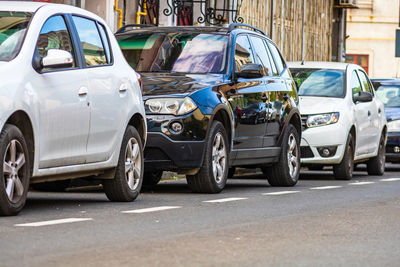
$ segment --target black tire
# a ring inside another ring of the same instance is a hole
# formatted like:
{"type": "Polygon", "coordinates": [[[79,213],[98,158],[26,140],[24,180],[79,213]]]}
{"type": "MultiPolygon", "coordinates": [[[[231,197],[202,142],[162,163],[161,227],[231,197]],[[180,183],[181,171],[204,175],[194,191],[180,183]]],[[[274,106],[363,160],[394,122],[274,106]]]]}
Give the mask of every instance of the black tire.
{"type": "Polygon", "coordinates": [[[162,177],[163,171],[153,171],[151,172],[144,172],[143,182],[143,186],[148,187],[152,187],[158,184],[162,177]]]}
{"type": "Polygon", "coordinates": [[[385,137],[382,133],[379,144],[378,152],[377,156],[370,159],[367,163],[367,171],[369,175],[373,175],[382,176],[384,173],[385,169],[386,151],[385,147],[386,147],[385,141],[385,137]]]}
{"type": "Polygon", "coordinates": [[[266,174],[268,181],[271,186],[294,186],[297,182],[299,177],[300,167],[300,140],[299,135],[295,127],[291,124],[289,124],[286,129],[283,138],[282,144],[282,148],[280,154],[279,161],[272,166],[262,168],[264,174],[266,174]],[[292,167],[289,166],[289,161],[288,156],[290,155],[291,159],[290,163],[292,167]],[[289,141],[293,145],[289,146],[289,141]]]}
{"type": "Polygon", "coordinates": [[[228,178],[230,178],[234,177],[236,169],[236,167],[231,167],[230,169],[229,167],[228,174],[228,178]]]}
{"type": "Polygon", "coordinates": [[[349,133],[348,138],[346,142],[346,146],[345,150],[344,155],[341,162],[337,165],[333,165],[333,170],[334,176],[336,180],[351,180],[353,175],[354,165],[354,141],[351,133],[349,133]]]}
{"type": "Polygon", "coordinates": [[[324,166],[325,165],[311,165],[307,166],[308,169],[312,171],[319,171],[323,170],[324,166]]]}
{"type": "Polygon", "coordinates": [[[107,180],[103,180],[103,188],[110,201],[129,202],[134,200],[139,196],[143,181],[143,171],[144,167],[143,146],[140,135],[133,126],[128,126],[126,130],[122,141],[118,163],[116,170],[114,179],[107,180]]]}
{"type": "Polygon", "coordinates": [[[68,188],[71,183],[71,180],[69,179],[67,180],[63,180],[47,182],[40,183],[36,183],[31,185],[32,188],[37,191],[50,192],[64,192],[66,188],[68,188]]]}
{"type": "Polygon", "coordinates": [[[6,124],[0,134],[0,158],[3,159],[3,168],[0,168],[0,214],[8,216],[12,215],[16,215],[21,211],[25,204],[30,180],[30,165],[28,149],[25,139],[21,131],[15,126],[10,124],[6,124]]]}
{"type": "Polygon", "coordinates": [[[222,191],[226,184],[228,171],[229,157],[228,151],[229,145],[226,131],[222,124],[218,121],[214,121],[210,129],[209,135],[206,142],[206,147],[204,155],[203,165],[196,175],[187,175],[186,178],[189,186],[193,192],[204,193],[218,193],[222,191]],[[217,147],[220,152],[218,157],[213,158],[214,146],[217,147]],[[217,171],[216,176],[214,173],[214,166],[217,171]],[[219,172],[217,166],[221,166],[219,172]]]}

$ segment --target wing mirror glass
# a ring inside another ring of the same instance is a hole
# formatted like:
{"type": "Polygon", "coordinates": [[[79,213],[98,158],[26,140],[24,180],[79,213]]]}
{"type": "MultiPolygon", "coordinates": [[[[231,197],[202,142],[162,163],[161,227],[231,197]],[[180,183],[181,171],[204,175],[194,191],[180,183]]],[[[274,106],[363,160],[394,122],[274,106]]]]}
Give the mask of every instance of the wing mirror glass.
{"type": "Polygon", "coordinates": [[[358,95],[354,97],[354,102],[369,102],[373,100],[373,96],[370,92],[360,91],[358,95]]]}
{"type": "Polygon", "coordinates": [[[73,66],[73,58],[70,52],[64,50],[56,49],[49,49],[46,56],[42,59],[42,68],[68,68],[73,66]]]}
{"type": "Polygon", "coordinates": [[[260,78],[264,76],[263,68],[261,64],[247,63],[242,66],[240,71],[238,72],[236,72],[237,77],[240,78],[260,78]]]}

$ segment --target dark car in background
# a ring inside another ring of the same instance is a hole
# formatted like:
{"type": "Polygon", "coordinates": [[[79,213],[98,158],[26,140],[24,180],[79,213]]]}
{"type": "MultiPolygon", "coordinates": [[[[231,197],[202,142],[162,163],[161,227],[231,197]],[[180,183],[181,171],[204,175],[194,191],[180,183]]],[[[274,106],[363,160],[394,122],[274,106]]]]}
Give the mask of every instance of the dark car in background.
{"type": "Polygon", "coordinates": [[[218,193],[224,188],[228,175],[236,166],[245,167],[262,167],[271,186],[292,186],[297,183],[300,166],[299,148],[301,132],[301,122],[297,104],[297,94],[295,84],[277,47],[261,30],[242,24],[232,24],[228,27],[144,27],[137,25],[128,25],[117,32],[116,37],[129,64],[143,76],[143,97],[145,104],[148,128],[148,138],[145,150],[145,185],[156,185],[160,179],[163,171],[175,171],[186,174],[188,184],[193,192],[218,193]]]}
{"type": "Polygon", "coordinates": [[[376,91],[376,94],[384,104],[388,128],[388,134],[386,148],[386,162],[400,163],[400,79],[396,79],[371,79],[372,82],[376,91]]]}

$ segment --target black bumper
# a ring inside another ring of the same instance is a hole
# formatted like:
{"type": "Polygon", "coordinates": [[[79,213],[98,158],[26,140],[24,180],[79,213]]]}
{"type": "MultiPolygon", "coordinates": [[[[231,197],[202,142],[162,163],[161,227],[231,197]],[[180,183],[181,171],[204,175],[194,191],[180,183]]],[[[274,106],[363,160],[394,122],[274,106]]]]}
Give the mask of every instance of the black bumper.
{"type": "Polygon", "coordinates": [[[148,133],[147,143],[144,151],[145,161],[145,167],[146,171],[160,170],[171,171],[176,171],[182,169],[188,169],[199,168],[202,164],[205,141],[175,141],[163,134],[159,133],[148,133]]]}
{"type": "Polygon", "coordinates": [[[386,147],[386,161],[389,162],[400,162],[400,132],[389,132],[388,135],[386,147]]]}

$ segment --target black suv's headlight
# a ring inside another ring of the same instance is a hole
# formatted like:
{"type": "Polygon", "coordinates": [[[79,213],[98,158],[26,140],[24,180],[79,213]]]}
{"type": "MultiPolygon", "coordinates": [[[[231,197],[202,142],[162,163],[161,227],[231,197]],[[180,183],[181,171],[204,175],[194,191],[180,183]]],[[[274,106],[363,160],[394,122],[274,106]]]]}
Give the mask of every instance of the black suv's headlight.
{"type": "Polygon", "coordinates": [[[145,108],[147,114],[165,114],[180,115],[184,115],[189,113],[195,110],[198,107],[190,97],[186,97],[184,98],[155,98],[149,99],[145,101],[145,108]]]}
{"type": "Polygon", "coordinates": [[[339,112],[335,112],[333,113],[329,113],[312,115],[308,115],[306,126],[309,128],[321,126],[328,125],[336,123],[339,119],[339,112]]]}

